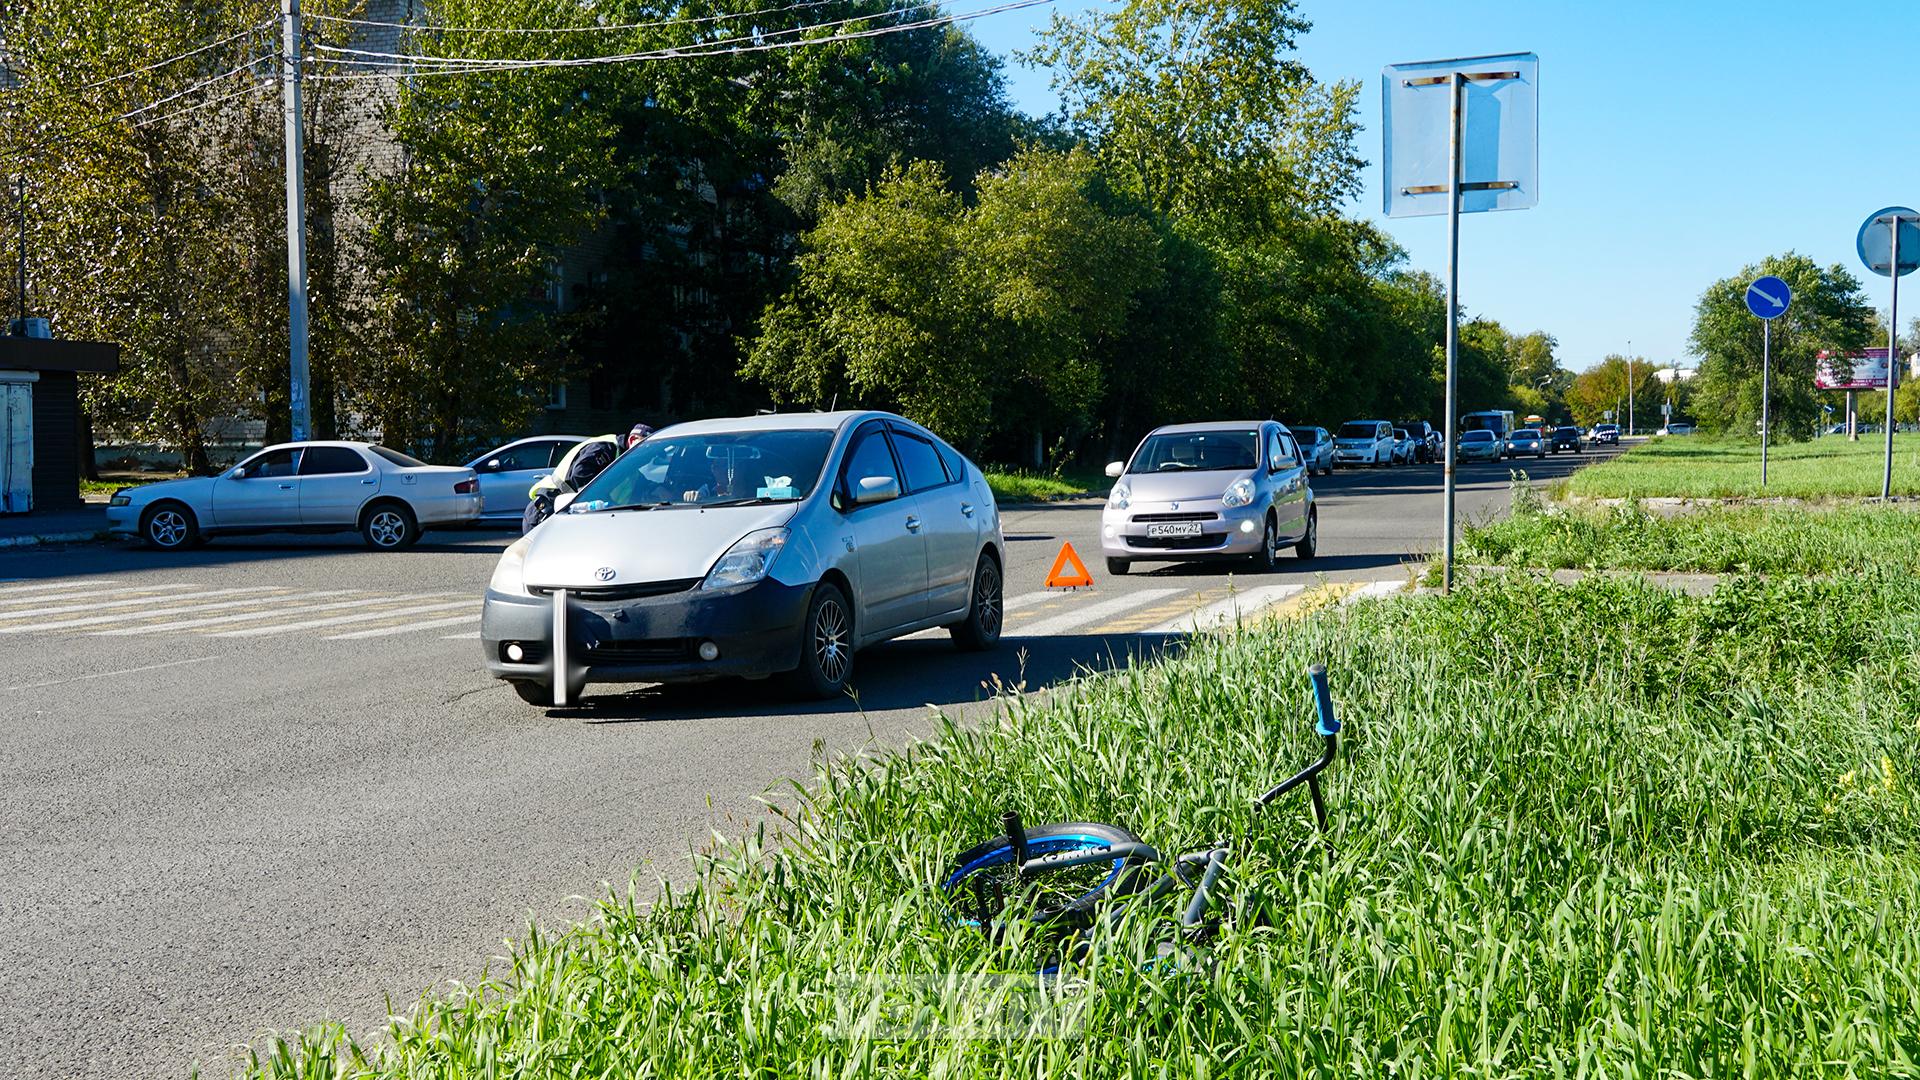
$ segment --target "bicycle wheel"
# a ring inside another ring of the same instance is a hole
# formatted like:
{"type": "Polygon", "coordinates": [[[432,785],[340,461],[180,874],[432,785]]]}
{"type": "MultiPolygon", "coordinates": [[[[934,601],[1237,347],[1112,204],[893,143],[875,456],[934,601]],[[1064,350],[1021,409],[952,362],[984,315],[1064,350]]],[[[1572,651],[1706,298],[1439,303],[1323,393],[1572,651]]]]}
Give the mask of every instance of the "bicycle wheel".
{"type": "MultiPolygon", "coordinates": [[[[1133,895],[1149,885],[1149,875],[1139,871],[1153,860],[1141,852],[1035,873],[1022,882],[1014,864],[1013,845],[1004,835],[969,849],[956,858],[942,885],[965,925],[979,926],[983,920],[998,921],[1009,904],[1020,904],[1024,913],[1009,916],[1063,929],[1077,929],[1089,924],[1092,910],[1103,901],[1133,895]]],[[[1138,838],[1122,828],[1096,823],[1055,823],[1024,829],[1029,862],[1041,856],[1105,850],[1122,844],[1140,845],[1138,838]]]]}

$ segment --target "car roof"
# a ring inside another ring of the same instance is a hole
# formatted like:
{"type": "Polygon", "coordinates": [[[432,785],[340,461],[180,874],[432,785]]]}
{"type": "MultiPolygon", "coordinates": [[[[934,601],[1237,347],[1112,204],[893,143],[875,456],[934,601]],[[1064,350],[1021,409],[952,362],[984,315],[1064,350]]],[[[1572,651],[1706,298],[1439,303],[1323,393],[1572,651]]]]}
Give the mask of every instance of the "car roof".
{"type": "Polygon", "coordinates": [[[366,441],[332,440],[306,440],[294,442],[286,442],[264,446],[259,452],[291,448],[322,447],[344,447],[365,450],[378,444],[366,441]]]}
{"type": "Polygon", "coordinates": [[[1222,421],[1198,422],[1164,425],[1153,429],[1149,434],[1160,434],[1202,432],[1243,428],[1256,428],[1267,423],[1279,423],[1275,421],[1251,420],[1220,420],[1222,421]]]}
{"type": "Polygon", "coordinates": [[[833,412],[801,412],[756,414],[751,416],[714,418],[680,423],[658,430],[656,436],[787,430],[820,430],[839,431],[871,419],[883,419],[905,424],[918,430],[926,430],[924,426],[893,413],[876,410],[842,410],[833,412]]]}

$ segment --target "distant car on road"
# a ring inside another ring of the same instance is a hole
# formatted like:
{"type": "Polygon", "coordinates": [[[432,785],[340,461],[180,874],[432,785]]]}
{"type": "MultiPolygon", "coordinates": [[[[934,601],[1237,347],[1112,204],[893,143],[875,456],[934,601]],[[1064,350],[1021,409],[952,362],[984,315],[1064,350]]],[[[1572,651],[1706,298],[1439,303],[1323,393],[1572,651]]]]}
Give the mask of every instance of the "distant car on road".
{"type": "Polygon", "coordinates": [[[845,690],[859,649],[923,629],[945,627],[962,649],[986,649],[998,642],[1003,611],[1004,548],[995,501],[980,470],[929,431],[895,414],[861,411],[704,420],[665,428],[616,459],[543,524],[505,549],[485,593],[480,638],[485,668],[531,704],[552,705],[561,686],[570,702],[590,682],[670,683],[785,674],[800,695],[829,699],[845,690]]]}
{"type": "Polygon", "coordinates": [[[1658,435],[1669,436],[1684,436],[1691,435],[1694,430],[1694,425],[1687,423],[1671,423],[1659,430],[1658,435]]]}
{"type": "Polygon", "coordinates": [[[1296,438],[1304,462],[1309,474],[1331,475],[1334,467],[1334,445],[1332,436],[1322,427],[1290,427],[1289,429],[1296,438]]]}
{"type": "Polygon", "coordinates": [[[1317,545],[1317,508],[1305,468],[1289,429],[1274,421],[1177,424],[1156,429],[1145,438],[1128,461],[1110,463],[1106,474],[1117,479],[1102,517],[1102,545],[1110,574],[1125,574],[1134,561],[1149,560],[1252,559],[1257,569],[1275,570],[1283,548],[1290,547],[1300,559],[1313,558],[1317,545]]]}
{"type": "Polygon", "coordinates": [[[1397,427],[1393,429],[1395,441],[1392,458],[1393,464],[1413,464],[1417,459],[1418,447],[1414,438],[1406,429],[1397,427]]]}
{"type": "Polygon", "coordinates": [[[1582,452],[1581,430],[1574,426],[1561,426],[1553,429],[1551,437],[1550,450],[1556,453],[1563,449],[1569,449],[1577,454],[1582,452]]]}
{"type": "Polygon", "coordinates": [[[1482,429],[1463,432],[1456,439],[1456,459],[1460,461],[1474,460],[1499,461],[1506,449],[1499,435],[1490,430],[1482,429]]]}
{"type": "Polygon", "coordinates": [[[303,442],[270,446],[217,476],[186,478],[121,489],[111,497],[107,512],[110,533],[135,536],[155,549],[178,550],[217,535],[289,531],[313,533],[356,530],[370,549],[392,551],[413,545],[426,527],[465,525],[478,518],[482,502],[475,473],[471,468],[429,465],[380,445],[354,442],[303,442]]]}
{"type": "Polygon", "coordinates": [[[587,437],[577,435],[547,435],[524,438],[487,451],[466,464],[477,476],[482,497],[481,522],[519,523],[528,500],[528,491],[535,480],[547,474],[566,452],[587,437]]]}
{"type": "Polygon", "coordinates": [[[1393,459],[1395,442],[1392,425],[1383,420],[1349,421],[1342,425],[1335,437],[1335,464],[1362,464],[1377,466],[1390,464],[1393,459]]]}
{"type": "Polygon", "coordinates": [[[1407,421],[1395,426],[1405,430],[1415,442],[1415,452],[1413,460],[1422,463],[1438,460],[1442,443],[1442,436],[1432,425],[1424,421],[1407,421]]]}
{"type": "Polygon", "coordinates": [[[1506,456],[1510,458],[1526,453],[1530,453],[1537,457],[1546,457],[1546,440],[1538,428],[1521,428],[1512,432],[1507,441],[1506,456]]]}
{"type": "Polygon", "coordinates": [[[1609,444],[1617,445],[1620,437],[1620,430],[1619,425],[1611,423],[1604,423],[1593,426],[1590,440],[1597,445],[1609,444]]]}

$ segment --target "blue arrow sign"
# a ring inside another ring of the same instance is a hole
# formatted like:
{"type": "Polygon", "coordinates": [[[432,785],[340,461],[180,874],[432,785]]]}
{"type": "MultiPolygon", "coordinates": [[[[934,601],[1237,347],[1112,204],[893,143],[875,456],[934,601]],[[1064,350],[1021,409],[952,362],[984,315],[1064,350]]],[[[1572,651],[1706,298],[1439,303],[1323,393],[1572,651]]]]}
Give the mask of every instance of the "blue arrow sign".
{"type": "Polygon", "coordinates": [[[1761,277],[1750,284],[1745,295],[1746,303],[1752,314],[1764,320],[1770,320],[1784,314],[1788,309],[1792,299],[1790,287],[1779,277],[1770,275],[1761,277]]]}

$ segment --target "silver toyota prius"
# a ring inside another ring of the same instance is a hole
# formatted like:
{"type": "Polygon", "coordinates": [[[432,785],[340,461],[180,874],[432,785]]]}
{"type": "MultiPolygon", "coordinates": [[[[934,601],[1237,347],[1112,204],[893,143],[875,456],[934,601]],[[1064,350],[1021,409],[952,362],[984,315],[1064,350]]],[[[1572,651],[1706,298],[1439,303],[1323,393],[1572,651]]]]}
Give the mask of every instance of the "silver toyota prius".
{"type": "Polygon", "coordinates": [[[996,504],[980,471],[940,438],[898,415],[863,411],[707,420],[666,428],[617,459],[556,514],[503,552],[485,595],[481,636],[486,668],[534,705],[573,703],[589,682],[663,683],[784,674],[802,695],[828,698],[847,687],[857,649],[926,628],[945,627],[962,649],[986,649],[998,643],[1002,616],[1004,551],[996,504]]]}
{"type": "Polygon", "coordinates": [[[1261,569],[1275,569],[1282,549],[1290,546],[1301,559],[1312,558],[1317,546],[1317,511],[1305,464],[1289,429],[1273,420],[1172,425],[1155,429],[1141,443],[1129,461],[1109,464],[1106,474],[1117,479],[1102,517],[1102,543],[1109,573],[1125,575],[1134,561],[1251,558],[1261,569]]]}

